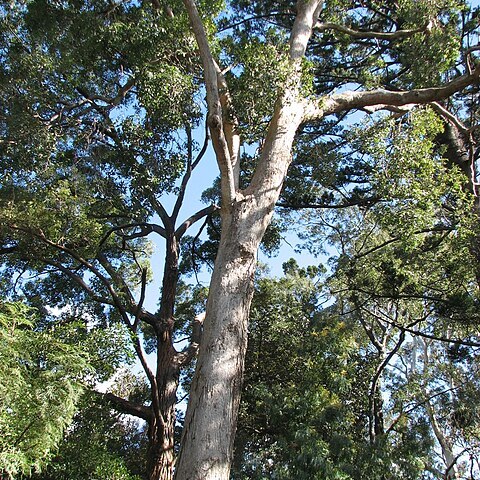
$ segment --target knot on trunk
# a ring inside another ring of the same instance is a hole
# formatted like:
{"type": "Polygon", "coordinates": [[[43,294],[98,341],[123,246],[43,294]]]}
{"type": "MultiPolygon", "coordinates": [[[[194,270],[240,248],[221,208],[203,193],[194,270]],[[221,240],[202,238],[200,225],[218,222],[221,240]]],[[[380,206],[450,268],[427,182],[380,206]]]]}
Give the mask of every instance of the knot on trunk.
{"type": "Polygon", "coordinates": [[[210,128],[216,130],[220,130],[222,125],[221,118],[218,114],[210,114],[208,118],[208,124],[210,128]]]}

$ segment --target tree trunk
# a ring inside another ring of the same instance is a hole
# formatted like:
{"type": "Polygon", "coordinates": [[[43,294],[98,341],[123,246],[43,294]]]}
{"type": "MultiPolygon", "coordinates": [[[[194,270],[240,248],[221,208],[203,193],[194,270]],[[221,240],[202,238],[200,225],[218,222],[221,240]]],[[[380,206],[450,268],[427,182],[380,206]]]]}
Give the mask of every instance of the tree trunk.
{"type": "Polygon", "coordinates": [[[244,359],[247,342],[247,323],[249,309],[253,292],[253,279],[256,267],[256,252],[260,238],[242,241],[252,236],[246,230],[249,217],[253,214],[245,203],[237,202],[228,218],[223,218],[221,242],[210,287],[206,318],[210,320],[205,324],[194,381],[192,385],[182,439],[182,448],[178,462],[177,479],[226,479],[229,475],[241,388],[244,359]]]}
{"type": "Polygon", "coordinates": [[[174,452],[176,412],[176,396],[179,380],[179,369],[175,363],[175,352],[171,344],[171,333],[169,330],[158,343],[159,350],[157,354],[158,367],[162,375],[157,375],[157,392],[153,396],[152,408],[153,414],[148,430],[147,472],[149,480],[172,480],[174,471],[174,452]]]}
{"type": "Polygon", "coordinates": [[[156,418],[153,424],[149,426],[148,434],[147,467],[148,480],[173,480],[174,455],[173,448],[169,443],[169,438],[171,434],[173,439],[174,425],[174,414],[167,419],[166,428],[158,428],[158,421],[156,418]]]}
{"type": "Polygon", "coordinates": [[[321,8],[321,1],[297,2],[297,16],[292,29],[289,54],[291,73],[281,95],[277,100],[255,171],[249,187],[243,191],[238,190],[235,143],[231,129],[223,127],[231,122],[225,93],[218,91],[220,70],[213,59],[202,23],[194,1],[184,0],[198,44],[203,63],[207,95],[209,127],[222,181],[222,233],[209,291],[203,335],[191,389],[175,476],[175,480],[228,480],[232,457],[247,341],[248,318],[253,291],[253,282],[256,266],[257,250],[269,223],[291,160],[293,143],[296,132],[303,119],[307,103],[301,94],[302,57],[321,8]]]}
{"type": "Polygon", "coordinates": [[[156,326],[157,344],[157,356],[156,375],[152,387],[152,406],[153,414],[152,419],[149,423],[148,434],[147,471],[149,480],[172,480],[174,472],[174,452],[176,412],[176,394],[179,382],[180,369],[177,360],[177,353],[173,346],[172,340],[174,321],[174,308],[178,279],[178,241],[171,232],[167,239],[165,265],[162,287],[162,295],[160,304],[159,321],[156,326]]]}
{"type": "Polygon", "coordinates": [[[258,247],[271,218],[291,157],[291,150],[295,133],[301,119],[302,109],[290,98],[286,105],[280,102],[271,124],[271,133],[265,141],[263,155],[276,158],[276,162],[268,161],[258,167],[262,175],[253,178],[251,186],[243,192],[239,192],[234,204],[222,211],[222,233],[210,287],[203,333],[194,379],[192,384],[175,477],[178,480],[227,480],[229,476],[240,396],[247,339],[248,317],[252,297],[258,247]],[[283,135],[276,134],[280,128],[283,135]],[[256,185],[262,177],[263,183],[256,185]]]}

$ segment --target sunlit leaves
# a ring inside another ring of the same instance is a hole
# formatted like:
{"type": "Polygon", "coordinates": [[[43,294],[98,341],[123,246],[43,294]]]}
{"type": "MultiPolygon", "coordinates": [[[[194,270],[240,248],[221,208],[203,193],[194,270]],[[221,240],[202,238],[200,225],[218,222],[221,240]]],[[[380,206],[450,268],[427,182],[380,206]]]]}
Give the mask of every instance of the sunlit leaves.
{"type": "Polygon", "coordinates": [[[9,475],[27,474],[34,470],[39,470],[51,456],[62,437],[64,430],[71,421],[82,390],[80,380],[89,373],[88,358],[84,351],[67,343],[54,331],[36,332],[34,329],[35,321],[32,313],[20,304],[9,304],[1,303],[0,308],[0,355],[2,366],[0,377],[0,390],[2,394],[0,401],[0,469],[9,475]]]}
{"type": "Polygon", "coordinates": [[[225,45],[228,55],[228,62],[232,63],[235,67],[228,78],[228,82],[232,89],[235,111],[244,129],[242,133],[249,144],[259,140],[264,133],[279,89],[286,81],[289,70],[285,39],[272,31],[266,33],[266,39],[244,37],[240,39],[225,39],[225,45]]]}

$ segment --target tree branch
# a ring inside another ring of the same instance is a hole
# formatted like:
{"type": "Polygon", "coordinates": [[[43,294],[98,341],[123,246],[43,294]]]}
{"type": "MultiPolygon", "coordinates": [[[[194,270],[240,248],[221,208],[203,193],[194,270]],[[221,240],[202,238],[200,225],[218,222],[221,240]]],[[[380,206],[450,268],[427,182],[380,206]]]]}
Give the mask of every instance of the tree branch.
{"type": "Polygon", "coordinates": [[[160,233],[161,236],[165,238],[168,236],[167,232],[171,227],[171,220],[164,206],[158,200],[152,192],[149,192],[148,197],[156,214],[161,218],[163,225],[165,229],[158,227],[160,230],[156,233],[160,233]],[[163,233],[159,232],[162,231],[163,233]]]}
{"type": "Polygon", "coordinates": [[[391,320],[387,320],[386,318],[382,318],[382,321],[388,324],[414,336],[418,336],[424,338],[445,343],[452,343],[458,345],[471,347],[476,348],[480,348],[480,343],[467,340],[454,339],[445,337],[442,337],[430,334],[414,329],[409,326],[405,326],[391,320]]]}
{"type": "Polygon", "coordinates": [[[210,205],[191,216],[180,225],[175,232],[176,239],[180,239],[183,236],[187,229],[196,222],[205,217],[211,214],[220,208],[216,205],[210,205]]]}
{"type": "Polygon", "coordinates": [[[59,270],[67,276],[79,286],[97,302],[107,305],[114,306],[113,301],[103,297],[99,296],[84,280],[84,279],[63,265],[59,262],[54,261],[46,259],[39,259],[44,263],[53,267],[59,270]]]}
{"type": "Polygon", "coordinates": [[[323,1],[318,0],[306,1],[299,0],[296,5],[297,13],[290,37],[290,48],[289,55],[292,62],[300,61],[304,56],[308,42],[312,34],[313,29],[323,8],[323,1]]]}
{"type": "Polygon", "coordinates": [[[440,87],[434,87],[418,89],[414,89],[409,91],[390,91],[382,89],[367,91],[350,91],[323,97],[306,105],[304,117],[304,122],[318,120],[328,115],[355,109],[363,109],[376,106],[404,106],[410,104],[424,104],[444,99],[468,86],[478,82],[480,75],[480,65],[478,65],[472,73],[461,76],[451,81],[440,87]]]}
{"type": "Polygon", "coordinates": [[[122,413],[128,414],[142,419],[148,422],[152,417],[152,412],[150,408],[143,405],[137,404],[117,396],[112,393],[105,393],[94,391],[94,393],[104,398],[113,405],[115,409],[122,413]]]}
{"type": "Polygon", "coordinates": [[[292,210],[309,209],[343,209],[355,206],[364,207],[368,207],[380,201],[382,199],[379,197],[370,197],[356,200],[346,201],[343,203],[330,204],[326,203],[297,203],[281,202],[277,202],[276,207],[292,209],[292,210]]]}
{"type": "Polygon", "coordinates": [[[0,255],[13,253],[14,252],[18,250],[18,245],[12,245],[14,246],[4,247],[0,248],[0,255]]]}
{"type": "Polygon", "coordinates": [[[392,32],[385,32],[363,31],[355,30],[345,26],[327,22],[323,23],[318,22],[314,29],[317,31],[323,32],[327,30],[332,30],[344,33],[355,39],[374,39],[391,41],[404,39],[416,33],[426,31],[428,26],[422,28],[407,30],[399,30],[392,32]]]}
{"type": "Polygon", "coordinates": [[[198,165],[201,160],[204,156],[208,147],[209,138],[208,131],[208,125],[206,124],[206,128],[204,142],[202,147],[195,160],[193,160],[193,146],[192,131],[190,126],[186,127],[188,151],[188,162],[186,170],[182,180],[171,217],[174,224],[175,223],[182,205],[189,180],[193,171],[198,165]]]}
{"type": "Polygon", "coordinates": [[[193,359],[197,355],[200,344],[203,331],[203,324],[205,317],[205,311],[200,314],[196,315],[192,324],[192,334],[190,344],[186,349],[181,352],[177,353],[176,358],[177,364],[181,367],[188,365],[193,359]]]}
{"type": "Polygon", "coordinates": [[[97,252],[97,258],[102,266],[106,271],[122,293],[131,305],[135,304],[135,300],[133,295],[129,287],[122,276],[118,273],[110,262],[107,258],[102,252],[97,252]]]}
{"type": "Polygon", "coordinates": [[[122,238],[128,239],[141,238],[148,236],[151,232],[155,232],[166,239],[166,233],[165,229],[155,224],[150,224],[141,222],[143,223],[134,223],[122,225],[117,226],[112,228],[104,235],[99,244],[99,248],[105,243],[110,235],[114,233],[125,229],[132,228],[140,228],[140,232],[135,234],[127,235],[121,234],[122,238]]]}
{"type": "Polygon", "coordinates": [[[224,113],[222,107],[220,96],[220,88],[224,89],[226,84],[219,85],[219,81],[223,76],[212,55],[210,47],[205,30],[194,0],[184,0],[185,5],[197,43],[204,70],[204,77],[207,94],[208,116],[207,121],[210,131],[218,165],[221,173],[222,207],[228,209],[232,203],[236,194],[234,173],[230,151],[229,142],[226,137],[224,126],[224,113]]]}

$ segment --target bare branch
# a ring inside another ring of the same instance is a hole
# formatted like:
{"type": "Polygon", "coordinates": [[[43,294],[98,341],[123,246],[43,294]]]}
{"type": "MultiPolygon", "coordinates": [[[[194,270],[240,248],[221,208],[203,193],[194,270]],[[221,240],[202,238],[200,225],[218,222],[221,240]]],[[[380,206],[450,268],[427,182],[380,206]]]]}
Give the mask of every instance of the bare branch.
{"type": "Polygon", "coordinates": [[[212,136],[212,140],[217,160],[221,174],[221,186],[223,201],[223,208],[229,208],[235,197],[235,184],[233,167],[230,152],[229,143],[226,137],[224,127],[224,113],[222,110],[218,80],[222,77],[221,72],[212,55],[206,33],[194,0],[183,0],[186,7],[197,43],[204,70],[204,77],[207,93],[208,117],[207,122],[212,136]]]}
{"type": "Polygon", "coordinates": [[[364,207],[368,207],[380,201],[382,199],[379,197],[370,197],[356,200],[346,200],[342,203],[329,204],[327,203],[297,203],[281,202],[277,202],[276,207],[292,209],[292,210],[309,209],[343,209],[355,206],[364,207]]]}
{"type": "Polygon", "coordinates": [[[76,89],[86,100],[92,103],[99,101],[113,107],[121,104],[130,90],[134,87],[135,83],[135,78],[130,78],[126,83],[126,84],[120,87],[115,97],[107,97],[100,95],[94,94],[90,94],[80,87],[76,89]]]}
{"type": "Polygon", "coordinates": [[[258,198],[259,193],[267,203],[276,203],[288,166],[292,160],[291,151],[296,131],[304,117],[306,104],[301,94],[302,60],[323,3],[319,0],[306,1],[298,0],[297,5],[297,12],[290,38],[289,58],[291,70],[290,74],[277,100],[262,147],[259,160],[249,186],[245,190],[245,196],[253,195],[258,198]]]}
{"type": "Polygon", "coordinates": [[[217,76],[220,96],[220,101],[222,108],[222,112],[223,128],[228,147],[233,176],[234,186],[236,190],[239,188],[240,174],[240,159],[239,155],[240,151],[240,146],[239,123],[234,110],[232,99],[230,95],[227,83],[223,72],[219,71],[217,76]]]}
{"type": "Polygon", "coordinates": [[[462,133],[466,135],[470,133],[469,129],[454,115],[450,112],[438,102],[433,102],[431,105],[435,112],[454,125],[455,125],[458,130],[462,133]]]}
{"type": "Polygon", "coordinates": [[[401,330],[399,338],[394,347],[377,367],[374,375],[371,381],[370,389],[369,394],[369,431],[370,439],[372,443],[375,439],[375,427],[374,423],[375,413],[375,396],[377,393],[378,386],[381,376],[383,372],[387,367],[392,358],[394,357],[402,345],[405,339],[405,331],[401,330]]]}
{"type": "Polygon", "coordinates": [[[74,272],[60,263],[60,262],[53,261],[48,259],[39,259],[44,263],[53,267],[60,271],[71,279],[87,293],[96,301],[105,305],[109,305],[113,306],[113,302],[109,299],[98,295],[84,280],[84,279],[74,272]]]}
{"type": "Polygon", "coordinates": [[[124,399],[112,393],[103,393],[94,391],[94,393],[104,398],[108,401],[113,405],[115,409],[122,413],[128,414],[142,419],[148,422],[152,417],[152,413],[151,408],[138,404],[132,402],[124,399]]]}
{"type": "Polygon", "coordinates": [[[382,110],[386,110],[398,114],[402,115],[409,112],[418,105],[416,104],[409,104],[401,106],[395,106],[382,104],[378,104],[380,105],[367,106],[362,109],[369,113],[373,113],[382,110]]]}
{"type": "Polygon", "coordinates": [[[191,127],[189,125],[186,129],[188,149],[188,163],[187,168],[182,180],[174,207],[173,212],[171,217],[174,223],[182,206],[187,186],[193,171],[204,156],[208,147],[209,138],[208,131],[208,126],[206,122],[205,127],[206,127],[204,143],[195,160],[193,160],[193,143],[191,127]]]}
{"type": "Polygon", "coordinates": [[[130,304],[135,304],[134,297],[129,287],[122,276],[118,273],[104,254],[100,252],[97,253],[97,258],[100,263],[109,275],[113,281],[118,287],[130,304]]]}
{"type": "Polygon", "coordinates": [[[379,32],[355,30],[345,26],[327,22],[323,23],[317,23],[314,30],[322,32],[328,30],[332,30],[344,33],[355,39],[372,39],[392,41],[404,39],[420,32],[427,31],[427,27],[407,30],[399,30],[392,32],[379,32]]]}
{"type": "Polygon", "coordinates": [[[139,301],[137,305],[135,316],[135,319],[132,328],[135,332],[136,331],[142,310],[143,304],[145,300],[147,280],[147,269],[143,267],[142,271],[141,280],[141,293],[139,301]]]}
{"type": "Polygon", "coordinates": [[[323,1],[317,0],[307,2],[299,0],[296,5],[297,11],[297,15],[292,30],[290,40],[290,50],[289,54],[291,62],[296,62],[302,59],[305,53],[308,42],[312,34],[313,29],[323,8],[323,1]]]}
{"type": "Polygon", "coordinates": [[[14,245],[12,246],[4,247],[0,248],[0,255],[13,253],[14,252],[18,250],[18,245],[14,245]]]}
{"type": "Polygon", "coordinates": [[[160,217],[165,228],[165,230],[161,229],[165,234],[161,234],[165,239],[169,235],[165,232],[170,229],[171,220],[165,208],[159,200],[155,196],[151,191],[147,195],[150,202],[152,206],[155,211],[160,217]]]}
{"type": "Polygon", "coordinates": [[[409,326],[405,326],[391,320],[387,320],[386,318],[383,318],[382,321],[391,325],[401,330],[414,336],[417,336],[428,339],[445,343],[452,343],[458,345],[466,346],[476,348],[480,348],[480,343],[467,340],[455,339],[428,334],[416,329],[414,329],[409,326]]]}
{"type": "Polygon", "coordinates": [[[166,238],[167,235],[165,229],[156,224],[142,223],[134,223],[122,225],[117,226],[112,228],[104,235],[99,244],[99,248],[105,243],[110,235],[116,232],[131,228],[140,228],[140,232],[128,235],[121,234],[122,238],[127,239],[142,238],[147,236],[151,233],[154,232],[158,233],[162,237],[166,238]]]}
{"type": "Polygon", "coordinates": [[[182,223],[175,232],[175,236],[179,239],[183,236],[187,229],[196,222],[205,217],[213,213],[214,211],[220,208],[216,205],[212,205],[199,211],[190,217],[182,223]]]}

